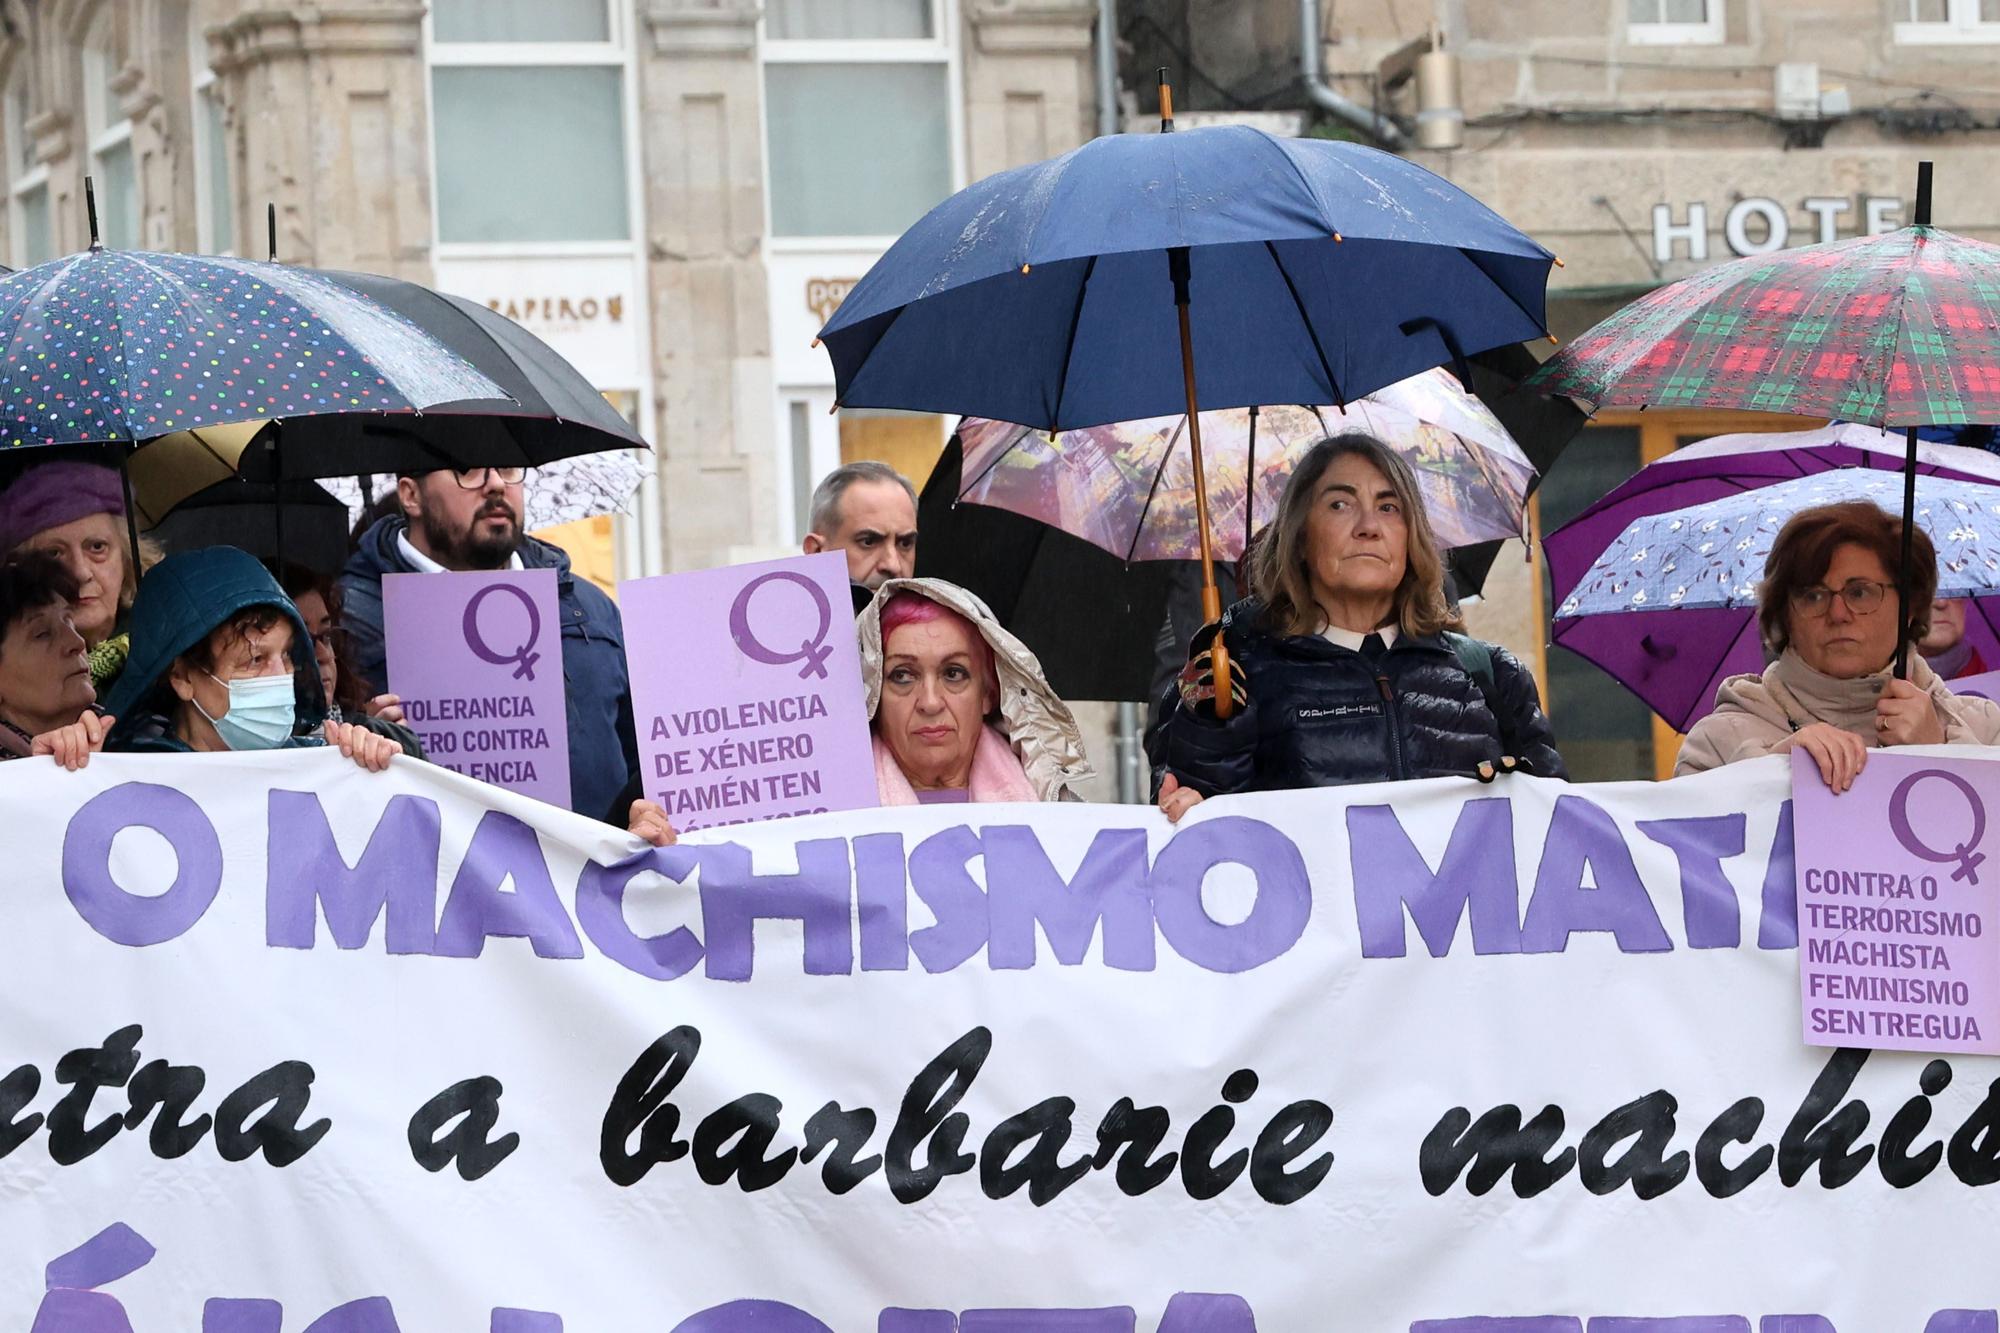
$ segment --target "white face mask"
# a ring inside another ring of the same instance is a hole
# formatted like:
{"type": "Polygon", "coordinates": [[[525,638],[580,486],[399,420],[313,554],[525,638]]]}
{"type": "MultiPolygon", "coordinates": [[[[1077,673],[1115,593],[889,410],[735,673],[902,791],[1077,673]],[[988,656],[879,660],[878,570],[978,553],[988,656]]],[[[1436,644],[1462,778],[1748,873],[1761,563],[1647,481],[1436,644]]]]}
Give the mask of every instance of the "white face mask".
{"type": "Polygon", "coordinates": [[[228,692],[229,705],[221,717],[211,716],[197,700],[191,700],[196,708],[211,724],[226,747],[233,751],[253,751],[277,748],[291,737],[296,722],[296,699],[294,682],[290,673],[225,681],[206,673],[228,692]]]}

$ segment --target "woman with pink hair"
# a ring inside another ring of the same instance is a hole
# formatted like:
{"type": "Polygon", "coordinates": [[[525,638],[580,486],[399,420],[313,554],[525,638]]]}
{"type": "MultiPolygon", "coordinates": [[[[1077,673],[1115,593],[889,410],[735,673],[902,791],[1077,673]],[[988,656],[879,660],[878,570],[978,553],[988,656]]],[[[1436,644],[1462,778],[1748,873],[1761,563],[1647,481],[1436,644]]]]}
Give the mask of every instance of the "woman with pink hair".
{"type": "MultiPolygon", "coordinates": [[[[1079,799],[1074,786],[1090,775],[1074,715],[1049,686],[1034,655],[1001,625],[981,599],[959,586],[937,579],[894,579],[883,585],[857,622],[880,802],[885,806],[961,802],[1024,802],[1079,799]]],[[[629,830],[659,846],[678,837],[658,804],[641,799],[631,807],[629,830]]]]}

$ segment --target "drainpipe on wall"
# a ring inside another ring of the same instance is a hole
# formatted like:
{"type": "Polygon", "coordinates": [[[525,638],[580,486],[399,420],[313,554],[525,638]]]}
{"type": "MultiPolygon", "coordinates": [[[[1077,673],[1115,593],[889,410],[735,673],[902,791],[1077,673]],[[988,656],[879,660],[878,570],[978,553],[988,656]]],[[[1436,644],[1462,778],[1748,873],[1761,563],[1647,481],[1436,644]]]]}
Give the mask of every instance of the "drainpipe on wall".
{"type": "Polygon", "coordinates": [[[1122,118],[1119,97],[1117,41],[1117,0],[1098,0],[1096,64],[1097,132],[1100,136],[1120,133],[1122,118]]]}
{"type": "Polygon", "coordinates": [[[1302,78],[1308,97],[1317,107],[1370,135],[1385,148],[1405,150],[1410,145],[1407,136],[1385,117],[1344,97],[1325,82],[1323,76],[1321,43],[1323,30],[1319,0],[1300,0],[1301,55],[1300,60],[1302,78]]]}

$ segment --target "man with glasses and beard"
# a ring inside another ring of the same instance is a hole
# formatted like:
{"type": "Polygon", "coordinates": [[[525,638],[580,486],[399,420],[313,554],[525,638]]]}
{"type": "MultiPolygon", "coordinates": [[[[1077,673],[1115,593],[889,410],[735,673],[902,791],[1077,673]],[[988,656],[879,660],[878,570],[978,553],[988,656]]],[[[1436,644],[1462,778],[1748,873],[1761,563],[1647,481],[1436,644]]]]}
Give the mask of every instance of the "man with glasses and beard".
{"type": "Polygon", "coordinates": [[[553,569],[557,574],[567,706],[573,811],[603,818],[639,768],[620,616],[615,604],[596,586],[572,573],[566,552],[523,533],[525,469],[518,467],[446,468],[400,476],[397,491],[402,513],[382,518],[362,533],[342,577],[343,623],[349,638],[355,669],[373,695],[387,689],[381,580],[385,574],[536,569],[553,569]]]}

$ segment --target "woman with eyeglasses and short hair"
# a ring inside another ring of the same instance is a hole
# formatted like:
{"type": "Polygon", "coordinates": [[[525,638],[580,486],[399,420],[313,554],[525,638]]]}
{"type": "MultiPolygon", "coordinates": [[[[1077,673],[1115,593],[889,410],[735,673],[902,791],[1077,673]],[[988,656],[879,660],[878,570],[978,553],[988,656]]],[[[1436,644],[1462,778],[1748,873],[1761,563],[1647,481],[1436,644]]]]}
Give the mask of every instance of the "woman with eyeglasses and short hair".
{"type": "MultiPolygon", "coordinates": [[[[1902,628],[1902,604],[1894,578],[1902,541],[1901,520],[1864,500],[1802,510],[1787,522],[1772,547],[1759,593],[1759,626],[1764,646],[1776,658],[1761,674],[1733,676],[1719,686],[1716,707],[1687,736],[1676,763],[1677,776],[1803,747],[1835,793],[1849,790],[1873,746],[2000,743],[2000,706],[1979,697],[1954,694],[1913,647],[1906,648],[1907,679],[1896,680],[1891,670],[1902,628]]],[[[1938,582],[1933,542],[1920,526],[1912,535],[1911,595],[1917,610],[1913,634],[1922,640],[1938,582]]]]}

